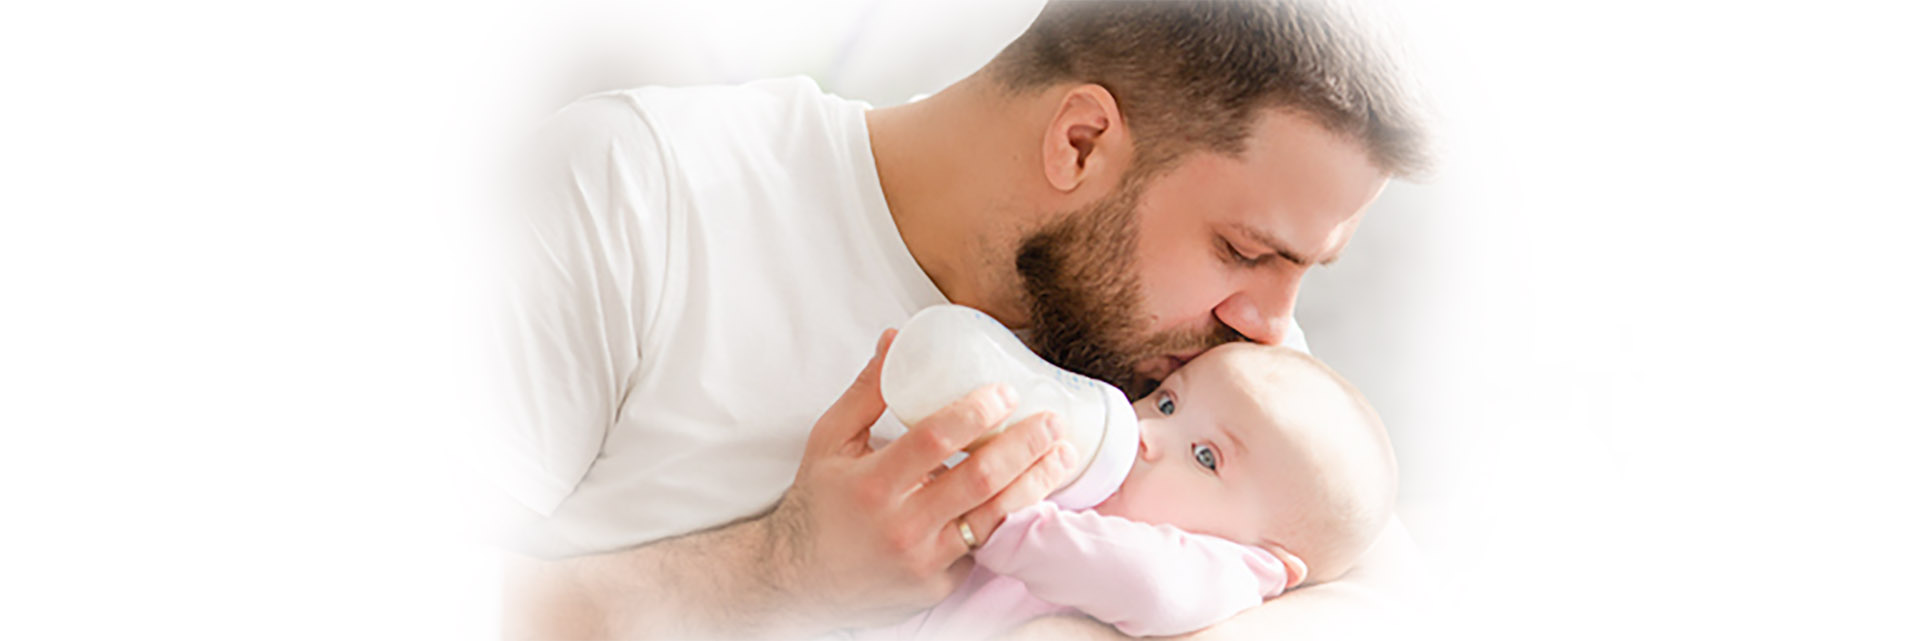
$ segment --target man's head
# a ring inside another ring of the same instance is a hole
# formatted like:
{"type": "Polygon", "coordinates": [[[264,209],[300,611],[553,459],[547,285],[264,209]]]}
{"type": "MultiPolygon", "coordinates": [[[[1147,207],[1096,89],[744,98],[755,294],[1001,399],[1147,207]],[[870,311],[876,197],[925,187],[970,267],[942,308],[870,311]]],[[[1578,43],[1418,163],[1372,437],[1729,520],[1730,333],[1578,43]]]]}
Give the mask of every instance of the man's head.
{"type": "Polygon", "coordinates": [[[1017,92],[1033,91],[1064,84],[1094,84],[1109,90],[1131,128],[1138,155],[1132,170],[1152,175],[1191,150],[1205,150],[1234,156],[1244,150],[1262,111],[1277,108],[1293,111],[1364,149],[1373,165],[1391,175],[1410,175],[1426,167],[1423,126],[1414,104],[1379,36],[1342,6],[1319,0],[1051,0],[1025,32],[998,54],[984,71],[1004,88],[1017,92]]]}
{"type": "Polygon", "coordinates": [[[1015,264],[1035,351],[1065,367],[1114,382],[1136,397],[1209,346],[1240,339],[1273,344],[1282,340],[1300,278],[1308,266],[1331,261],[1345,247],[1362,212],[1392,176],[1418,171],[1423,165],[1418,119],[1388,60],[1352,20],[1323,7],[1271,2],[1166,2],[1054,0],[1028,29],[985,68],[984,77],[1010,96],[1038,101],[1048,115],[1038,156],[1055,210],[1017,240],[1015,264]]]}
{"type": "Polygon", "coordinates": [[[1241,343],[1213,349],[1176,371],[1157,391],[1134,404],[1141,435],[1137,460],[1119,491],[1095,509],[1103,513],[1155,524],[1165,524],[1266,548],[1292,567],[1293,579],[1310,578],[1317,582],[1339,577],[1371,545],[1392,513],[1397,483],[1396,463],[1383,425],[1358,391],[1318,360],[1289,348],[1241,343]]]}

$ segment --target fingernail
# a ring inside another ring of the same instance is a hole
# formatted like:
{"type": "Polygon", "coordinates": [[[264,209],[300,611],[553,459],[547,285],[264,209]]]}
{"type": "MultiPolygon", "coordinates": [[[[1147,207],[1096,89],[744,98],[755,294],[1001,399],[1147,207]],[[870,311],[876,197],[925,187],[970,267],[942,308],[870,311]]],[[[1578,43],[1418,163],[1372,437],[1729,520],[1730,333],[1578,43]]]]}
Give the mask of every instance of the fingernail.
{"type": "Polygon", "coordinates": [[[1051,412],[1047,412],[1044,419],[1044,426],[1047,434],[1050,441],[1059,441],[1063,434],[1063,428],[1058,415],[1051,412]]]}
{"type": "Polygon", "coordinates": [[[1009,385],[1003,384],[997,384],[998,395],[1004,405],[1004,409],[1010,410],[1018,405],[1018,394],[1016,390],[1009,385]]]}
{"type": "Polygon", "coordinates": [[[1074,468],[1077,463],[1077,451],[1071,443],[1063,441],[1056,450],[1055,459],[1060,466],[1060,470],[1070,470],[1074,468]]]}

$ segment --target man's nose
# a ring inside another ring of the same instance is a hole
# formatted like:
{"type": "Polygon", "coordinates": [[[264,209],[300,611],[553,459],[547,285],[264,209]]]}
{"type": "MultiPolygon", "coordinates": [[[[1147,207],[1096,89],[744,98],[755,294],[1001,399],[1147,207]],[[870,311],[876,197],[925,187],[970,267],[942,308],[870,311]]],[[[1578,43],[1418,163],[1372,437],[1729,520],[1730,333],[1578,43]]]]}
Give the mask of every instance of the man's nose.
{"type": "Polygon", "coordinates": [[[1254,342],[1267,345],[1279,344],[1285,337],[1297,292],[1298,276],[1292,276],[1279,283],[1264,283],[1262,288],[1241,290],[1223,301],[1215,308],[1215,315],[1220,321],[1254,342]]]}

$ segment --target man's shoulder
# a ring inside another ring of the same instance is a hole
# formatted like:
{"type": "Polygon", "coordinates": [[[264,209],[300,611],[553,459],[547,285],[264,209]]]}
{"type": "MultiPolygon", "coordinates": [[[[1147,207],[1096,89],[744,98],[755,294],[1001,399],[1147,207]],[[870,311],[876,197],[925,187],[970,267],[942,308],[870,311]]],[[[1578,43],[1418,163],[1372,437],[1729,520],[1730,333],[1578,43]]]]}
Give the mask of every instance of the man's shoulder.
{"type": "Polygon", "coordinates": [[[822,91],[811,78],[797,76],[730,85],[648,86],[599,92],[580,97],[561,109],[557,117],[564,119],[599,121],[609,124],[638,119],[658,129],[673,132],[702,130],[710,123],[714,129],[728,131],[763,123],[770,125],[798,116],[817,115],[847,102],[822,91]]]}
{"type": "Polygon", "coordinates": [[[824,92],[811,78],[793,77],[757,81],[738,85],[650,86],[601,92],[579,98],[558,111],[548,127],[563,130],[561,138],[572,141],[574,149],[594,152],[611,143],[626,155],[646,154],[645,164],[724,183],[742,179],[741,172],[750,167],[773,165],[793,167],[816,166],[851,147],[847,141],[857,135],[851,128],[864,125],[855,115],[865,106],[824,92]]]}

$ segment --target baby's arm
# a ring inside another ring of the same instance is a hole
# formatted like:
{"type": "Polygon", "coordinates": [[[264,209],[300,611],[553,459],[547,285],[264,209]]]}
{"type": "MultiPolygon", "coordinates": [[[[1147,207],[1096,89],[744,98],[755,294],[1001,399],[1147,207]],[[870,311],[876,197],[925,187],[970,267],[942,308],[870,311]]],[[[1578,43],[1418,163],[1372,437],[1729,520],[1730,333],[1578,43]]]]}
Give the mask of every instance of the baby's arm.
{"type": "Polygon", "coordinates": [[[1046,501],[1008,515],[986,544],[973,554],[977,563],[992,571],[1022,580],[1033,595],[1048,602],[1073,607],[1132,636],[1174,635],[1204,628],[1261,603],[1265,597],[1279,594],[1289,582],[1283,562],[1264,550],[1222,539],[1090,512],[1067,512],[1046,501]]]}

